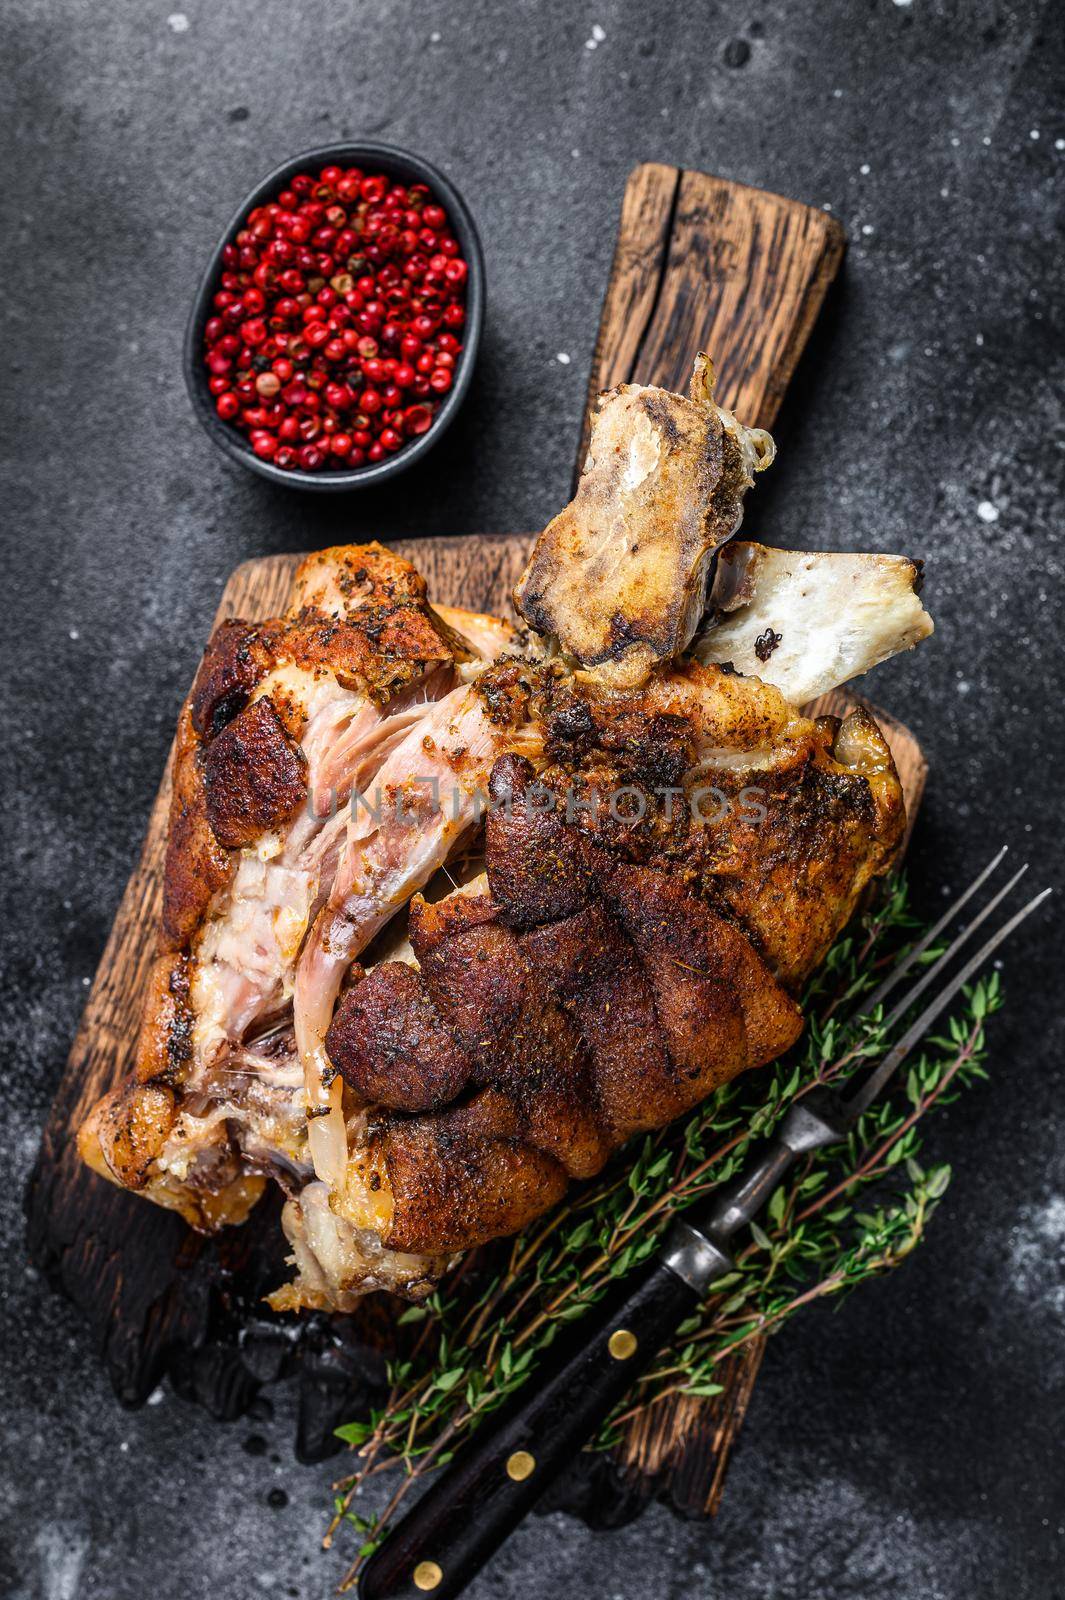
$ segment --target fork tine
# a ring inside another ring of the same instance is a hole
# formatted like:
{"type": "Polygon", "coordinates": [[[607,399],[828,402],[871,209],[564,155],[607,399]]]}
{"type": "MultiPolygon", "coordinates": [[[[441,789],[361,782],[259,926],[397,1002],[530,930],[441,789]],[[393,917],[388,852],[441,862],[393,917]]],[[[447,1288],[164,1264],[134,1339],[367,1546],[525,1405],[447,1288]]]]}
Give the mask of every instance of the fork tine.
{"type": "Polygon", "coordinates": [[[999,866],[1008,852],[1009,846],[1005,844],[962,894],[944,913],[871,994],[860,1001],[856,1015],[870,1011],[884,1000],[910,968],[933,943],[999,866]]]}
{"type": "Polygon", "coordinates": [[[1053,891],[1049,887],[1039,893],[997,930],[933,999],[863,1084],[852,1094],[843,1096],[843,1104],[849,1118],[856,1118],[871,1104],[906,1057],[973,975],[993,954],[1019,925],[1047,899],[1053,891]]]}
{"type": "Polygon", "coordinates": [[[882,1022],[881,1029],[889,1029],[909,1009],[931,984],[942,969],[951,962],[958,953],[1025,874],[1029,866],[1025,862],[1020,868],[956,937],[944,952],[909,991],[896,1004],[882,1022]]]}

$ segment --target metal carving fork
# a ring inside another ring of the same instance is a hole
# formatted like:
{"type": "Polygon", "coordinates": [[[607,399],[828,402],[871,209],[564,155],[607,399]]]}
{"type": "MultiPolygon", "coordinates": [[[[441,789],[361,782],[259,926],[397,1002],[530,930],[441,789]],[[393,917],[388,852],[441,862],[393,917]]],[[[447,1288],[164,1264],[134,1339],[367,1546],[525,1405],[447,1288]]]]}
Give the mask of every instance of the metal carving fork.
{"type": "MultiPolygon", "coordinates": [[[[363,1600],[415,1600],[429,1592],[441,1600],[458,1595],[583,1445],[717,1281],[734,1269],[733,1242],[757,1217],[789,1170],[807,1153],[845,1139],[906,1058],[975,973],[1052,891],[1046,888],[1008,918],[956,972],[946,970],[1022,877],[1024,866],[988,902],[883,1018],[881,1028],[892,1030],[939,979],[945,980],[880,1062],[838,1090],[818,1086],[793,1104],[761,1155],[734,1180],[672,1223],[657,1254],[553,1347],[531,1381],[482,1426],[362,1569],[358,1591],[363,1600]]],[[[1000,866],[1007,852],[1003,849],[871,995],[863,999],[852,1022],[873,1014],[1000,866]]]]}

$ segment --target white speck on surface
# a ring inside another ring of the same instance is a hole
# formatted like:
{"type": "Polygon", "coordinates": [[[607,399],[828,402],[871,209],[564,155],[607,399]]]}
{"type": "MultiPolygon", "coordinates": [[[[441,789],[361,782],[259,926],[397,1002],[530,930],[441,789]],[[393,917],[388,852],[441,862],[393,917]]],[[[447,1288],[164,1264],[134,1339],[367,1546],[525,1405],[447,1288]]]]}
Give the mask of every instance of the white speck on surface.
{"type": "Polygon", "coordinates": [[[48,1600],[75,1600],[81,1589],[82,1572],[89,1543],[88,1536],[81,1530],[68,1524],[45,1523],[36,1536],[35,1547],[40,1560],[41,1582],[40,1593],[48,1600]]]}
{"type": "Polygon", "coordinates": [[[979,503],[977,507],[977,516],[985,523],[992,524],[998,520],[1000,514],[998,509],[992,502],[985,500],[979,503]]]}
{"type": "Polygon", "coordinates": [[[952,136],[950,142],[952,147],[957,148],[960,146],[960,140],[958,136],[952,136]]]}
{"type": "Polygon", "coordinates": [[[975,337],[975,342],[978,347],[982,347],[984,343],[984,337],[981,333],[977,333],[975,337]]]}
{"type": "Polygon", "coordinates": [[[957,690],[960,695],[965,695],[969,693],[972,685],[966,680],[960,680],[957,685],[957,690]]]}
{"type": "Polygon", "coordinates": [[[585,41],[585,49],[591,51],[595,50],[597,48],[598,42],[593,36],[585,41]]]}
{"type": "Polygon", "coordinates": [[[838,87],[833,89],[832,93],[834,99],[841,99],[843,96],[843,89],[838,87]]]}
{"type": "Polygon", "coordinates": [[[593,39],[598,43],[605,41],[606,37],[606,33],[604,28],[598,23],[594,23],[591,30],[593,39]]]}
{"type": "Polygon", "coordinates": [[[167,24],[174,33],[183,33],[188,31],[190,25],[189,20],[187,15],[181,12],[177,12],[170,14],[167,18],[167,24]]]}
{"type": "Polygon", "coordinates": [[[555,358],[558,363],[565,366],[570,364],[571,360],[571,356],[566,352],[558,352],[555,358]]]}
{"type": "Polygon", "coordinates": [[[1065,151],[1065,138],[1057,138],[1055,141],[1055,149],[1058,151],[1065,151]]]}
{"type": "Polygon", "coordinates": [[[439,43],[442,37],[440,31],[432,31],[429,36],[430,43],[439,43]]]}
{"type": "Polygon", "coordinates": [[[945,199],[949,197],[949,188],[943,186],[940,190],[940,194],[941,198],[945,199]]]}
{"type": "Polygon", "coordinates": [[[861,175],[865,176],[870,174],[871,170],[869,163],[862,163],[859,169],[861,175]]]}
{"type": "Polygon", "coordinates": [[[575,147],[571,149],[570,154],[573,159],[579,159],[580,155],[580,150],[575,147]]]}
{"type": "Polygon", "coordinates": [[[149,1395],[147,1401],[147,1406],[156,1406],[162,1403],[165,1398],[165,1391],[161,1386],[157,1386],[149,1395]]]}
{"type": "Polygon", "coordinates": [[[992,141],[990,135],[985,135],[982,139],[982,144],[985,146],[990,146],[992,141]]]}
{"type": "Polygon", "coordinates": [[[1038,141],[1040,137],[1040,130],[1036,129],[1032,129],[1029,134],[1029,138],[1034,141],[1038,141]]]}
{"type": "Polygon", "coordinates": [[[908,9],[912,4],[914,0],[893,0],[896,7],[900,9],[908,9]]]}
{"type": "Polygon", "coordinates": [[[861,230],[862,234],[866,236],[870,236],[874,234],[875,230],[873,225],[869,224],[863,224],[861,230]]]}
{"type": "Polygon", "coordinates": [[[80,637],[78,628],[70,628],[68,631],[69,638],[73,641],[77,641],[80,637]]]}
{"type": "Polygon", "coordinates": [[[1022,1296],[1046,1307],[1059,1317],[1065,1316],[1065,1195],[1052,1194],[1043,1204],[1022,1210],[1017,1226],[1010,1230],[1009,1279],[1022,1296]]]}
{"type": "Polygon", "coordinates": [[[822,202],[822,210],[827,212],[831,212],[833,208],[831,202],[822,202]]]}

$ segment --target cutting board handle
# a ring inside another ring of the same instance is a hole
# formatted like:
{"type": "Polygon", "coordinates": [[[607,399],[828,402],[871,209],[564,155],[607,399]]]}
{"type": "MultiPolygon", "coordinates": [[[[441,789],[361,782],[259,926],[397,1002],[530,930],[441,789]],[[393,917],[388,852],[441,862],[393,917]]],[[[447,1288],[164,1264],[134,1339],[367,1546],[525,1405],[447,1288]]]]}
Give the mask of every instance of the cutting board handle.
{"type": "Polygon", "coordinates": [[[770,428],[845,251],[846,239],[841,225],[823,210],[718,177],[654,162],[635,167],[625,189],[618,236],[594,352],[578,466],[587,452],[588,420],[599,392],[622,383],[653,384],[686,393],[694,354],[701,349],[712,357],[717,378],[716,398],[748,426],[770,428]]]}

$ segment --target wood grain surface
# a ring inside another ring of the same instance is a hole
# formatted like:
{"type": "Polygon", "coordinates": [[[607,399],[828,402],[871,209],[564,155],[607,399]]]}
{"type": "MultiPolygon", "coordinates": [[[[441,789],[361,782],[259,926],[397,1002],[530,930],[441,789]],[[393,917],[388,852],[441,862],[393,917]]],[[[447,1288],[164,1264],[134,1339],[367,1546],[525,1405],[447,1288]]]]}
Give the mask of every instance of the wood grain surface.
{"type": "MultiPolygon", "coordinates": [[[[364,1317],[340,1320],[342,1338],[312,1317],[300,1344],[284,1339],[259,1309],[259,1295],[284,1275],[276,1205],[263,1204],[250,1224],[209,1242],[192,1235],[176,1217],[103,1182],[77,1161],[71,1133],[91,1103],[127,1071],[159,914],[170,763],[149,819],[143,852],[119,907],[54,1104],[27,1197],[31,1252],[91,1320],[119,1396],[140,1404],[163,1375],[221,1417],[243,1411],[266,1378],[297,1368],[302,1390],[299,1450],[306,1457],[327,1453],[333,1422],[349,1412],[379,1377],[372,1352],[388,1338],[387,1302],[376,1296],[364,1317]],[[248,1360],[249,1329],[268,1356],[248,1360]]],[[[845,248],[840,226],[820,211],[717,178],[647,163],[630,176],[591,372],[589,404],[602,389],[627,380],[684,389],[695,352],[705,348],[716,362],[719,399],[749,424],[770,425],[845,248]]],[[[627,1515],[653,1495],[665,1497],[687,1515],[705,1514],[718,1504],[729,1454],[750,1399],[764,1347],[755,1342],[726,1368],[724,1393],[711,1401],[680,1400],[633,1424],[616,1458],[605,1495],[623,1498],[627,1515]]],[[[533,536],[473,535],[398,541],[393,547],[418,565],[439,603],[505,611],[533,536]]],[[[297,555],[248,560],[228,580],[217,617],[266,618],[284,608],[297,555]]],[[[912,818],[923,790],[925,766],[916,742],[903,726],[878,712],[899,766],[912,818]]],[[[846,710],[850,697],[833,694],[817,710],[846,710]]],[[[584,1508],[589,1521],[610,1522],[610,1507],[584,1508]]]]}
{"type": "Polygon", "coordinates": [[[585,457],[590,415],[599,392],[623,382],[651,383],[686,393],[694,354],[701,349],[711,355],[717,376],[716,398],[748,425],[770,428],[846,247],[841,225],[821,210],[706,174],[648,162],[635,169],[626,188],[617,242],[592,363],[578,467],[585,457]]]}

